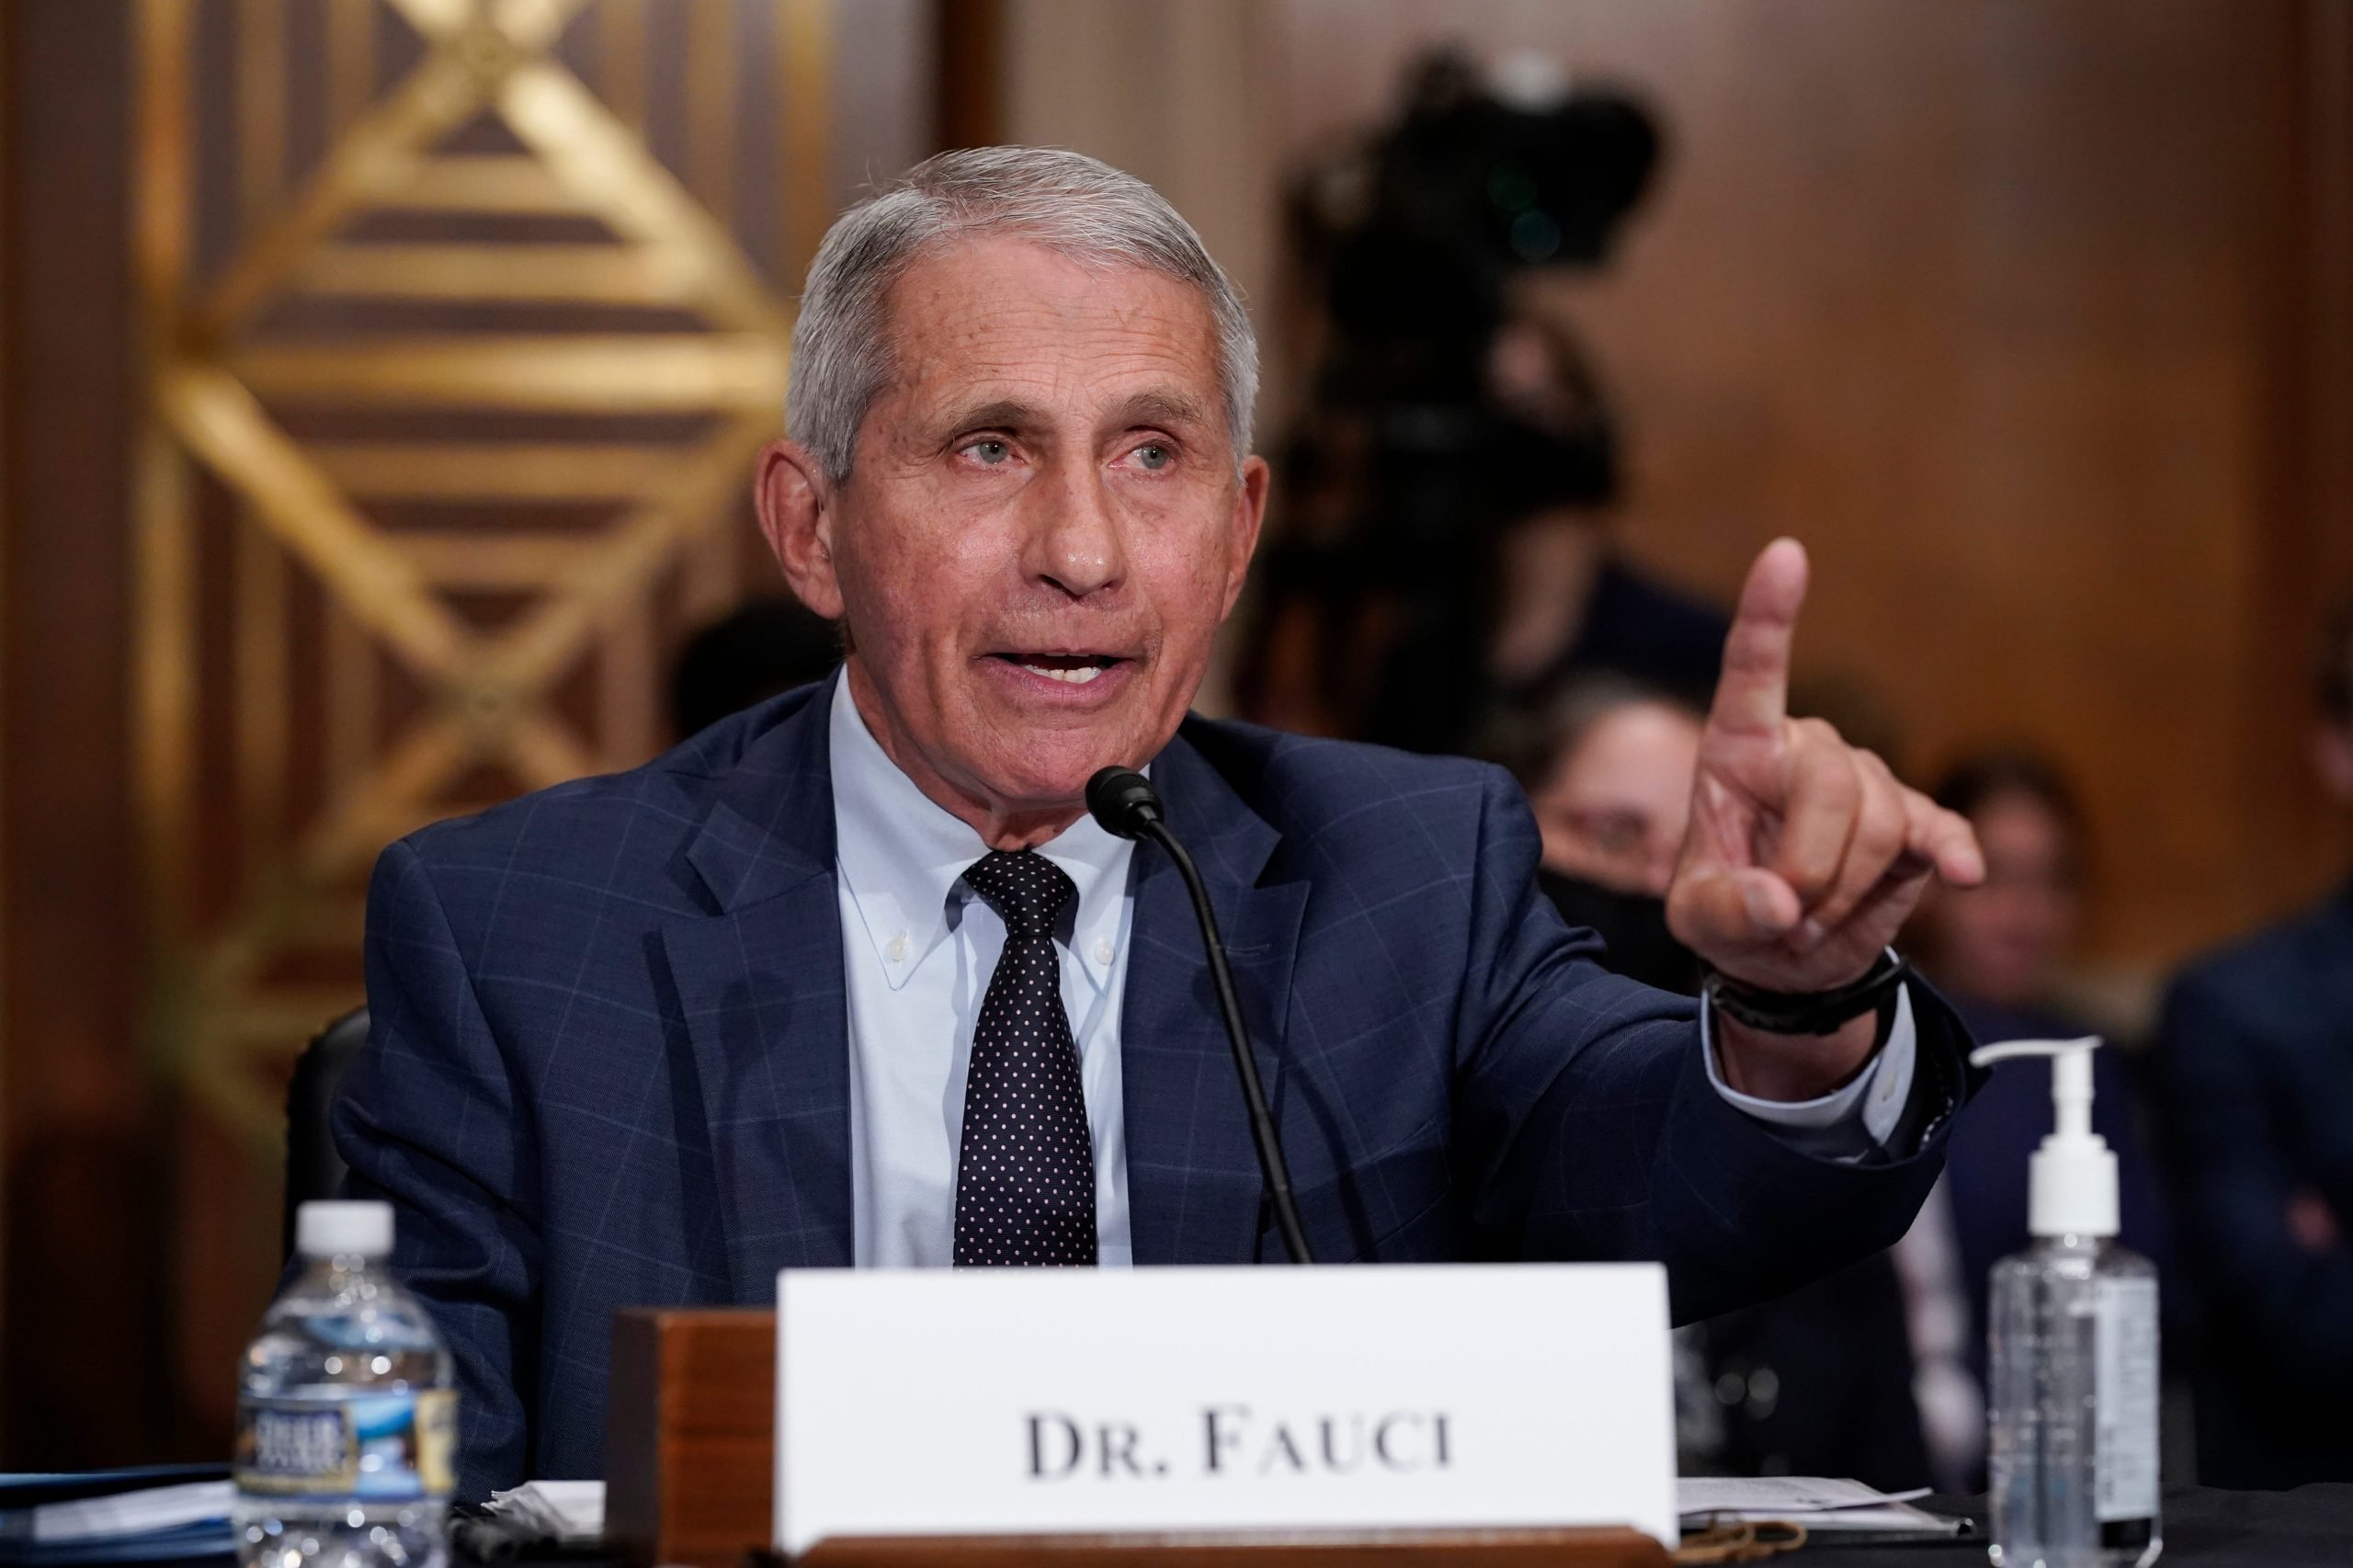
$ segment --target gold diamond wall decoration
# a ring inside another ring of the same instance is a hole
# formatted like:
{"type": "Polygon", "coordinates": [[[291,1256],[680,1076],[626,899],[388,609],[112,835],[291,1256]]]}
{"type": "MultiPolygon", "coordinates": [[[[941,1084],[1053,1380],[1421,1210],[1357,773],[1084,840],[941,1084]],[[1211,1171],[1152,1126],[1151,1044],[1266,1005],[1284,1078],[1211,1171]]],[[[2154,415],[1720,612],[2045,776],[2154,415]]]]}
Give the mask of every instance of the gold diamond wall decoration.
{"type": "Polygon", "coordinates": [[[784,290],[825,219],[827,0],[142,0],[137,241],[149,406],[139,460],[137,743],[159,950],[157,1038],[199,1104],[269,1151],[278,1147],[284,1064],[322,1022],[357,1002],[360,900],[377,850],[416,825],[511,792],[645,759],[661,745],[658,653],[681,630],[739,597],[750,546],[739,518],[755,451],[779,424],[790,319],[784,290]],[[744,233],[754,218],[774,237],[764,268],[744,233]],[[662,61],[681,90],[654,91],[662,61]]]}

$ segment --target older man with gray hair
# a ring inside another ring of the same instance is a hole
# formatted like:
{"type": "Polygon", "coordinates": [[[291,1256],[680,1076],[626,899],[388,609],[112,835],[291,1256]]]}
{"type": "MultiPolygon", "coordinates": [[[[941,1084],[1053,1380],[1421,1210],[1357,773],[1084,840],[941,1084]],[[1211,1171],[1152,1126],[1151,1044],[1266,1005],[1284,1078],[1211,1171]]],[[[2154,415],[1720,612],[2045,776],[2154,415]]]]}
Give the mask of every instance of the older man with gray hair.
{"type": "Polygon", "coordinates": [[[630,773],[566,785],[396,843],[379,864],[368,919],[372,1040],[336,1114],[355,1191],[398,1206],[396,1270],[427,1301],[454,1348],[466,1403],[460,1476],[466,1492],[598,1470],[611,1314],[621,1306],[767,1301],[779,1267],[1244,1264],[1284,1256],[1185,890],[1167,860],[1097,825],[1084,787],[1107,764],[1145,768],[1206,876],[1313,1250],[1319,1261],[1663,1258],[1683,1317],[1767,1295],[1896,1239],[1937,1174],[1941,1128],[1965,1089],[1961,1030],[1886,949],[1927,878],[1981,874],[1970,833],[1820,723],[1785,714],[1788,656],[1806,562],[1787,540],[1760,556],[1740,602],[1669,903],[1677,932],[1715,971],[1701,1006],[1606,974],[1534,889],[1538,838],[1521,794],[1500,771],[1188,716],[1259,535],[1268,470],[1248,452],[1256,349],[1240,299],[1184,221],[1142,183],[1074,153],[994,148],[936,157],[847,214],[819,249],[797,327],[787,438],[763,454],[756,484],[761,526],[794,593],[844,631],[844,665],[630,773]]]}

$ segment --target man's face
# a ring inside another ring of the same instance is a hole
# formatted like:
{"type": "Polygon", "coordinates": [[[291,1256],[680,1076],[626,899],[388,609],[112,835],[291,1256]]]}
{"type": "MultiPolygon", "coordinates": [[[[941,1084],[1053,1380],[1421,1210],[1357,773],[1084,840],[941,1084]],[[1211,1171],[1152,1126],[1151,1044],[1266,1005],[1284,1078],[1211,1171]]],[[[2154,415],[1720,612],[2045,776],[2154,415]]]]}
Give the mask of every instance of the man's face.
{"type": "Polygon", "coordinates": [[[828,486],[791,448],[772,448],[763,470],[763,517],[796,590],[818,613],[847,618],[853,689],[878,741],[916,784],[1000,846],[1040,841],[1071,821],[1097,768],[1148,762],[1174,733],[1205,673],[1215,631],[1235,602],[1256,537],[1267,487],[1264,462],[1235,463],[1217,377],[1217,339],[1208,306],[1193,288],[1142,267],[1086,266],[1019,239],[992,238],[959,244],[913,264],[889,297],[892,375],[866,415],[847,481],[828,486]],[[774,492],[807,486],[812,545],[796,562],[790,497],[774,492]]]}
{"type": "Polygon", "coordinates": [[[1974,889],[1938,888],[1925,905],[1939,982],[1978,1000],[2011,1007],[2029,1007],[2046,1001],[2057,968],[2073,944],[2079,921],[2081,870],[2073,826],[2046,802],[2033,795],[2014,791],[1995,794],[1971,814],[1984,856],[1985,880],[1974,889]]]}
{"type": "Polygon", "coordinates": [[[1702,732],[1698,719],[1666,704],[1636,700],[1597,717],[1531,794],[1530,804],[1541,835],[1541,862],[1548,869],[1622,892],[1663,896],[1669,886],[1687,827],[1702,732]]]}

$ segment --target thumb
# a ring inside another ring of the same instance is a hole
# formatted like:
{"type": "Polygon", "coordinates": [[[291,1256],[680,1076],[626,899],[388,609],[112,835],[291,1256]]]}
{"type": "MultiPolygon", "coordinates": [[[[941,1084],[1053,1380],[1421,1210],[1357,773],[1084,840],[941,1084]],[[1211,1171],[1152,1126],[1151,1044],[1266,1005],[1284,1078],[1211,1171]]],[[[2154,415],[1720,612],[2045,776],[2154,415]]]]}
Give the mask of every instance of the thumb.
{"type": "Polygon", "coordinates": [[[1685,946],[1699,952],[1735,950],[1777,941],[1795,929],[1802,917],[1802,902],[1790,885],[1770,871],[1752,867],[1717,866],[1693,869],[1677,880],[1666,897],[1669,929],[1685,946]]]}

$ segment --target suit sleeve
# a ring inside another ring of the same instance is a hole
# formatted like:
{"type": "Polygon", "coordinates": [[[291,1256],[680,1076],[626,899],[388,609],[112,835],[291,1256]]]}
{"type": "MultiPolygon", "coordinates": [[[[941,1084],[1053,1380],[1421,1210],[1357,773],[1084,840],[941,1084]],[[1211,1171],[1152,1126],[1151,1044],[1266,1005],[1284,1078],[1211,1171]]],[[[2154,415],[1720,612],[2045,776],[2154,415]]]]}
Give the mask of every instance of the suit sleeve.
{"type": "Polygon", "coordinates": [[[2176,984],[2165,1006],[2155,1054],[2156,1074],[2176,1181],[2178,1221],[2200,1277],[2229,1283],[2228,1311],[2235,1331],[2252,1333],[2268,1348],[2266,1358],[2319,1384],[2340,1384],[2353,1374],[2353,1252],[2342,1239],[2324,1252],[2308,1249],[2289,1230],[2290,1199],[2304,1185],[2280,1153],[2289,1144],[2266,1074],[2275,1051],[2215,985],[2192,978],[2176,984]]]}
{"type": "Polygon", "coordinates": [[[1592,933],[1570,933],[1534,882],[1539,837],[1523,799],[1500,772],[1490,778],[1483,806],[1470,932],[1470,968],[1457,1021],[1456,1131],[1482,1246],[1495,1256],[1551,1260],[1657,1259],[1666,1265],[1677,1321],[1694,1321],[1779,1293],[1895,1243],[1908,1227],[1942,1165],[1943,1135],[1965,1086],[1965,1031],[1932,991],[1913,988],[1918,1054],[1910,1101],[1881,1158],[1858,1164],[1812,1153],[1728,1103],[1708,1080],[1694,1000],[1649,988],[1600,969],[1592,933]]]}
{"type": "Polygon", "coordinates": [[[483,1013],[446,912],[415,848],[403,841],[383,853],[370,886],[365,948],[371,1033],[333,1114],[336,1142],[350,1169],[348,1193],[391,1200],[397,1217],[392,1272],[426,1303],[452,1352],[460,1393],[460,1494],[474,1501],[528,1480],[540,1270],[534,1161],[528,1109],[483,1013]]]}

